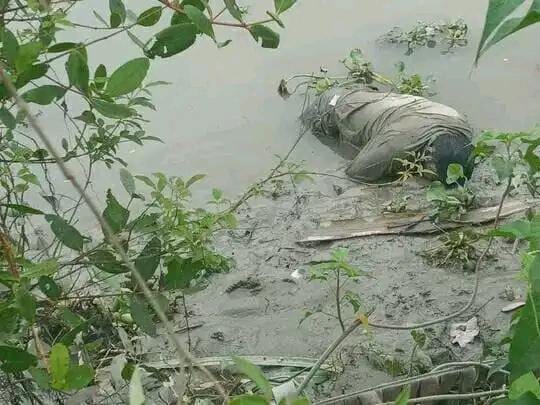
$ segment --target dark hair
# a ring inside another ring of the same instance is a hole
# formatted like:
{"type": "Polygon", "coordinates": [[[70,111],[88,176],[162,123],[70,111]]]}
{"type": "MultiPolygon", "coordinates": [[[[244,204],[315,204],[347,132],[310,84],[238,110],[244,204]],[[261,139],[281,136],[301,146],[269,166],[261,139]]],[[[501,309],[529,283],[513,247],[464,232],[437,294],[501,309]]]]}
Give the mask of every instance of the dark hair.
{"type": "Polygon", "coordinates": [[[470,179],[474,168],[473,153],[473,147],[469,138],[462,135],[450,135],[441,135],[436,138],[431,145],[432,151],[432,157],[436,170],[438,176],[441,182],[446,185],[447,171],[448,166],[453,163],[459,164],[463,167],[465,178],[470,179]]]}

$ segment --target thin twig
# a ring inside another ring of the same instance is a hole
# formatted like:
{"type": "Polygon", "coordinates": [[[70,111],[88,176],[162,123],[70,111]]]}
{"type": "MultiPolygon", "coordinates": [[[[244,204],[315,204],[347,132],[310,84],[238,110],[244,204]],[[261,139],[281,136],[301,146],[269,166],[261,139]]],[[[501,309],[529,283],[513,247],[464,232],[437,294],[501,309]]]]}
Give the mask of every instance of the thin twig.
{"type": "Polygon", "coordinates": [[[336,297],[336,308],[337,318],[341,327],[342,331],[345,331],[345,326],[342,317],[341,311],[340,294],[340,271],[338,268],[336,271],[336,288],[335,293],[336,297]]]}
{"type": "MultiPolygon", "coordinates": [[[[507,393],[507,389],[499,389],[497,390],[485,391],[477,392],[462,394],[449,394],[435,395],[429,396],[410,399],[406,404],[415,404],[436,401],[456,400],[477,398],[488,397],[499,395],[507,393]]],[[[395,404],[395,401],[381,403],[380,405],[388,405],[395,404]]]]}
{"type": "MultiPolygon", "coordinates": [[[[0,67],[0,79],[10,94],[16,102],[20,110],[26,114],[29,123],[39,137],[50,154],[56,161],[64,177],[69,180],[80,195],[82,196],[85,203],[104,231],[106,237],[111,243],[129,269],[132,275],[160,320],[162,321],[166,329],[169,339],[176,349],[180,362],[188,361],[192,365],[195,359],[191,355],[183,346],[175,334],[173,325],[170,323],[155,297],[147,285],[144,279],[136,268],[107,222],[103,219],[96,203],[89,197],[84,188],[71,173],[57,152],[49,138],[45,133],[25,102],[19,95],[10,79],[6,74],[3,67],[0,67]]],[[[209,370],[205,367],[197,364],[196,366],[214,383],[220,395],[227,399],[227,393],[219,382],[209,370]]]]}

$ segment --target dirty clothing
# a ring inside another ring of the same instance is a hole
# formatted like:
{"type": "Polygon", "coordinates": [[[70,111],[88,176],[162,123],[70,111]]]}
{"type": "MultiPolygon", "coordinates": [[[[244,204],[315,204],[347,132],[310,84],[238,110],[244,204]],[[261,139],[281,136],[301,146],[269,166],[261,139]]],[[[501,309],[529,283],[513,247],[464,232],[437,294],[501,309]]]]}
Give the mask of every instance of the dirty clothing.
{"type": "Polygon", "coordinates": [[[448,165],[452,163],[460,163],[467,171],[472,150],[472,129],[464,118],[452,108],[417,96],[369,91],[363,88],[332,88],[320,95],[307,109],[301,117],[302,121],[315,135],[335,138],[341,146],[345,145],[356,150],[355,158],[346,171],[349,176],[367,182],[376,182],[395,173],[399,167],[395,159],[405,159],[411,155],[407,152],[423,152],[432,168],[444,182],[448,165]]]}

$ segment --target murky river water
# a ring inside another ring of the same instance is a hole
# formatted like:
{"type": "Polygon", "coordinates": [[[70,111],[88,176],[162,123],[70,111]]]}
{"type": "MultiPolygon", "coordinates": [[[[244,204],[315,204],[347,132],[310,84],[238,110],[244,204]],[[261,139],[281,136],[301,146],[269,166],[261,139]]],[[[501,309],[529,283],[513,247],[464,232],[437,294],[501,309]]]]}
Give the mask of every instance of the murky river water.
{"type": "MultiPolygon", "coordinates": [[[[285,154],[298,133],[297,117],[302,101],[300,95],[284,101],[277,95],[276,88],[280,79],[295,73],[317,71],[322,64],[330,69],[339,69],[338,60],[344,57],[351,48],[360,48],[379,71],[391,73],[397,60],[405,61],[408,71],[437,77],[437,100],[450,105],[467,115],[477,129],[491,128],[505,130],[528,129],[540,120],[540,57],[538,42],[539,27],[530,28],[494,48],[484,56],[478,68],[473,71],[472,62],[488,1],[404,0],[385,1],[333,0],[302,0],[284,15],[286,29],[281,31],[281,44],[278,50],[261,49],[244,30],[232,29],[218,30],[219,39],[233,39],[230,46],[219,50],[208,38],[199,38],[197,44],[186,52],[169,59],[156,59],[151,66],[151,80],[169,80],[173,85],[155,89],[154,96],[157,112],[149,114],[148,133],[163,138],[165,144],[150,144],[140,148],[135,145],[123,152],[134,173],[159,171],[187,177],[195,173],[208,173],[207,187],[221,187],[229,194],[237,193],[268,171],[275,161],[274,154],[285,154]],[[397,25],[409,29],[417,20],[434,21],[462,17],[470,27],[469,46],[444,56],[434,49],[422,49],[409,56],[404,56],[404,49],[390,46],[380,48],[375,39],[397,25]]],[[[130,58],[140,56],[140,50],[124,35],[91,47],[89,60],[95,64],[105,60],[111,69],[130,58]]],[[[296,150],[293,159],[307,161],[308,167],[321,170],[332,164],[335,155],[311,136],[306,136],[296,150]]],[[[115,168],[113,176],[104,170],[98,173],[96,185],[99,189],[112,186],[120,187],[115,168]]],[[[87,3],[74,11],[73,20],[95,22],[87,3]]],[[[49,130],[66,131],[63,123],[58,120],[46,120],[49,130]]],[[[138,12],[147,7],[147,1],[129,2],[129,7],[138,12]]],[[[141,38],[147,39],[155,28],[135,31],[141,38]]],[[[90,31],[85,39],[97,35],[90,31]]]]}

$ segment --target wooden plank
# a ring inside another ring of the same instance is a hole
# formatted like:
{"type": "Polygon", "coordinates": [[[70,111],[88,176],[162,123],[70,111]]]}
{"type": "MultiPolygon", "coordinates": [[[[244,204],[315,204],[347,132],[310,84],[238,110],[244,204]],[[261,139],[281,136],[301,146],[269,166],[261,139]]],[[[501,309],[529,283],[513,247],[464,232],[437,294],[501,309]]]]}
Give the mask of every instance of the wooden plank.
{"type": "MultiPolygon", "coordinates": [[[[460,221],[447,221],[435,224],[430,221],[427,213],[411,213],[379,215],[371,217],[329,221],[321,224],[319,228],[296,242],[300,244],[340,240],[378,235],[421,235],[439,233],[445,230],[454,229],[470,225],[477,225],[494,222],[499,205],[484,207],[472,210],[465,214],[460,221]]],[[[533,205],[520,201],[510,201],[505,203],[501,211],[500,218],[504,218],[525,211],[533,205]]]]}

